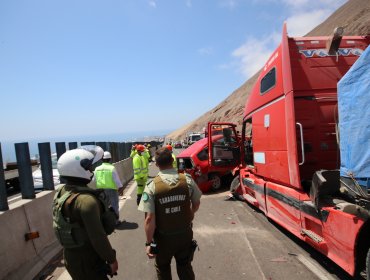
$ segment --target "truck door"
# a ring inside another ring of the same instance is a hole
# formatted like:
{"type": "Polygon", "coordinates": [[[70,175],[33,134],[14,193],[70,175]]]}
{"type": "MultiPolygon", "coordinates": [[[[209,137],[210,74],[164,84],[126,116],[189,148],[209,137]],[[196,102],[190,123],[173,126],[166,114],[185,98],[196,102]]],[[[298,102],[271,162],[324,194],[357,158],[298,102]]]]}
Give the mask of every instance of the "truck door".
{"type": "Polygon", "coordinates": [[[210,122],[208,125],[208,140],[209,166],[213,169],[227,170],[231,170],[240,164],[241,153],[240,148],[240,144],[241,140],[236,130],[236,124],[230,123],[214,123],[210,122]]]}

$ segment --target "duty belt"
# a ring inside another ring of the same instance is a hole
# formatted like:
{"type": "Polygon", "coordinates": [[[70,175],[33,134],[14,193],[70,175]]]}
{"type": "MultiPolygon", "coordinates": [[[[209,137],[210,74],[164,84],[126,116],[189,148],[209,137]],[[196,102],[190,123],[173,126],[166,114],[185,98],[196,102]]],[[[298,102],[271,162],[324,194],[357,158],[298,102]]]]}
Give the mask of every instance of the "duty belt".
{"type": "Polygon", "coordinates": [[[170,236],[186,233],[188,231],[192,228],[190,224],[189,226],[186,227],[178,230],[172,231],[161,231],[157,229],[156,228],[155,233],[163,236],[170,236]]]}

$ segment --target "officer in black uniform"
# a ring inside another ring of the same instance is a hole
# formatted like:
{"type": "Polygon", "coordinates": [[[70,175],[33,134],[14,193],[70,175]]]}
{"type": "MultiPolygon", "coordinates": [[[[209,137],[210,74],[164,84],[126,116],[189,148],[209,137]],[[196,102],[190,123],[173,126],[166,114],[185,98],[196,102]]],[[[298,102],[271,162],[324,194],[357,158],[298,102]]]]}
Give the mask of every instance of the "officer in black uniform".
{"type": "Polygon", "coordinates": [[[167,148],[163,147],[156,151],[155,160],[160,171],[153,181],[146,186],[138,209],[146,213],[145,224],[146,241],[145,245],[147,254],[149,258],[155,258],[155,263],[158,279],[171,279],[171,260],[174,256],[176,261],[177,273],[180,279],[189,280],[195,279],[194,273],[191,265],[193,250],[193,240],[192,221],[194,217],[194,213],[199,209],[201,192],[191,176],[187,174],[179,174],[172,164],[173,160],[171,152],[167,148]]]}

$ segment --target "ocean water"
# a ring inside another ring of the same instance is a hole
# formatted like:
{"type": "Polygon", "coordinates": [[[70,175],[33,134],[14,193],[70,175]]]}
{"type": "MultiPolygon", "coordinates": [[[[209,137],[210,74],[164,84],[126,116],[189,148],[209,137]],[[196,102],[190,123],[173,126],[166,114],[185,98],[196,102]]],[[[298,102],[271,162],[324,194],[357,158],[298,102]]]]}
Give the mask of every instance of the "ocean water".
{"type": "Polygon", "coordinates": [[[35,158],[39,154],[38,147],[38,143],[50,142],[51,152],[56,153],[55,142],[65,142],[68,150],[68,142],[77,142],[79,146],[81,142],[126,142],[145,141],[149,141],[158,138],[164,138],[165,135],[171,132],[171,130],[163,130],[159,131],[135,132],[131,133],[112,134],[98,135],[87,135],[72,137],[43,138],[30,140],[26,139],[22,139],[18,141],[1,141],[1,146],[3,163],[12,162],[16,161],[15,148],[14,144],[27,142],[29,144],[30,156],[31,158],[35,158]]]}

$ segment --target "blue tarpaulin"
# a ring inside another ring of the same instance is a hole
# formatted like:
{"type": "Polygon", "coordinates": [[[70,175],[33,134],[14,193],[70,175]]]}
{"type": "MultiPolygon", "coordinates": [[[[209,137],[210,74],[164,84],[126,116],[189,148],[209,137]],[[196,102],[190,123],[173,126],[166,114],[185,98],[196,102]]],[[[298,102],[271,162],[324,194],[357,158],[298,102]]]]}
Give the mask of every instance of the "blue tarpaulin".
{"type": "Polygon", "coordinates": [[[341,176],[349,177],[353,176],[358,180],[360,184],[370,187],[370,47],[367,48],[360,57],[338,83],[338,103],[339,119],[340,147],[341,163],[340,172],[341,176]]]}

